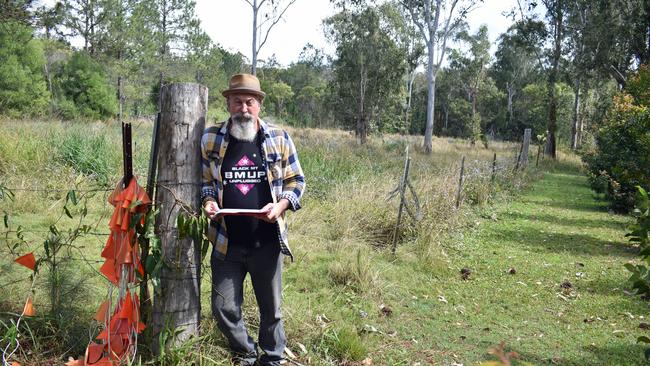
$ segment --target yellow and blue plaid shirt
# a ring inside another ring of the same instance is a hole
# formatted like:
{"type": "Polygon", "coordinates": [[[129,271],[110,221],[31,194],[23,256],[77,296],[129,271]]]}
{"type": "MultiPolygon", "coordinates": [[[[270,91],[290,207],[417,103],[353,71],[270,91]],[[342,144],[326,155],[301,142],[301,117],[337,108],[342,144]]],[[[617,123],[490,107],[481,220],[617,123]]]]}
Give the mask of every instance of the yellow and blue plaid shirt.
{"type": "MultiPolygon", "coordinates": [[[[305,188],[305,182],[304,177],[293,142],[286,131],[276,126],[266,123],[260,119],[259,121],[262,134],[262,153],[274,203],[285,197],[290,203],[290,210],[295,211],[301,207],[300,200],[305,188]]],[[[208,200],[216,200],[219,207],[223,207],[223,185],[221,173],[221,167],[228,145],[229,138],[228,125],[232,122],[228,120],[207,128],[203,134],[201,142],[202,166],[202,183],[201,196],[203,204],[208,200]]],[[[214,252],[221,259],[225,258],[228,247],[228,237],[224,219],[220,218],[211,222],[208,234],[209,240],[214,244],[214,252]]],[[[282,253],[289,256],[293,259],[287,240],[287,224],[283,213],[276,223],[282,253]]]]}

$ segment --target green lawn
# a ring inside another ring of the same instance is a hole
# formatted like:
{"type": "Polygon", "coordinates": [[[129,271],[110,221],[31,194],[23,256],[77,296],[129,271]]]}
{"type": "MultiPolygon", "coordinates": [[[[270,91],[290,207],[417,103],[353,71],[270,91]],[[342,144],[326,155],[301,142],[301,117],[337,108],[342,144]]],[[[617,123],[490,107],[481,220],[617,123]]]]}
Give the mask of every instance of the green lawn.
{"type": "Polygon", "coordinates": [[[538,365],[548,364],[571,365],[630,365],[643,364],[643,346],[636,345],[636,337],[646,332],[638,327],[648,312],[647,304],[625,293],[627,273],[622,264],[635,259],[637,249],[626,242],[624,236],[628,218],[608,213],[605,205],[597,200],[589,188],[585,177],[575,170],[567,169],[547,173],[526,192],[512,202],[500,204],[483,211],[471,230],[454,244],[448,273],[435,279],[419,273],[408,281],[412,297],[404,297],[395,311],[396,315],[390,322],[401,332],[413,337],[413,342],[403,341],[401,346],[406,354],[411,346],[420,355],[412,358],[444,365],[453,360],[468,366],[491,357],[486,354],[487,349],[505,340],[506,348],[518,352],[523,360],[538,365]],[[468,280],[461,280],[460,271],[464,266],[472,270],[468,280]]]}

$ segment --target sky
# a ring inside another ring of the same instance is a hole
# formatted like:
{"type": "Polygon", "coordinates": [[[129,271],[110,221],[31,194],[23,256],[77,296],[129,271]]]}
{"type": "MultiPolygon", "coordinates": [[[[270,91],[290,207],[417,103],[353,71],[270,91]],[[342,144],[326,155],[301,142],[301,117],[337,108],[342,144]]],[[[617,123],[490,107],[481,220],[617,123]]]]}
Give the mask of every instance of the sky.
{"type": "MultiPolygon", "coordinates": [[[[308,42],[330,55],[334,54],[334,46],[328,43],[323,33],[322,20],[334,14],[335,10],[328,0],[297,0],[286,12],[283,19],[274,27],[270,34],[267,42],[260,51],[259,58],[266,59],[274,54],[281,65],[287,66],[292,62],[297,61],[300,53],[308,42]]],[[[250,59],[252,52],[252,10],[245,0],[196,0],[196,12],[201,21],[202,27],[215,43],[220,45],[227,50],[241,53],[250,59]]],[[[468,17],[468,23],[472,32],[476,31],[481,24],[487,24],[492,45],[491,53],[496,52],[496,41],[499,35],[507,30],[512,23],[511,19],[502,14],[516,6],[516,0],[485,0],[468,17]]]]}

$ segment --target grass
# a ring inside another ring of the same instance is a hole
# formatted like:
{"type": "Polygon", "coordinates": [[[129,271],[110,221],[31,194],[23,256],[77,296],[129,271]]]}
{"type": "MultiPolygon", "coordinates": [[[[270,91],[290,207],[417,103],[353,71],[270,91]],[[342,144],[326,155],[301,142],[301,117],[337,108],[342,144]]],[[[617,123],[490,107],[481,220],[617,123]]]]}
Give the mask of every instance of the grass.
{"type": "MultiPolygon", "coordinates": [[[[635,258],[634,249],[622,243],[626,218],[610,214],[592,196],[573,156],[561,154],[561,163],[541,163],[548,172],[530,188],[528,183],[543,176],[533,166],[525,174],[514,174],[512,168],[517,146],[495,142],[488,150],[457,139],[435,138],[433,155],[425,155],[420,149],[421,138],[395,135],[374,136],[366,146],[358,146],[347,132],[309,129],[291,129],[309,185],[300,212],[289,215],[290,239],[296,260],[285,264],[283,310],[289,346],[301,363],[312,365],[357,365],[368,357],[377,365],[450,364],[454,362],[470,365],[493,358],[486,351],[505,340],[507,349],[521,353],[523,360],[535,364],[641,364],[643,347],[635,345],[638,326],[648,305],[624,293],[626,274],[622,264],[635,258]],[[406,218],[400,234],[396,257],[389,253],[399,201],[386,199],[398,183],[403,167],[403,150],[410,145],[412,183],[422,204],[423,218],[417,224],[406,218]],[[461,156],[466,156],[466,179],[461,210],[454,208],[461,156]],[[491,162],[494,151],[499,155],[496,181],[491,182],[491,162]],[[461,280],[461,267],[471,270],[468,280],[461,280]],[[560,285],[568,280],[572,287],[564,289],[560,285]]],[[[84,220],[97,234],[79,238],[67,256],[99,259],[110,211],[102,175],[109,186],[120,178],[120,128],[115,124],[66,124],[46,121],[24,122],[0,120],[0,133],[7,137],[0,141],[0,185],[14,189],[15,200],[0,200],[0,210],[9,213],[11,228],[24,227],[26,241],[16,251],[36,250],[37,257],[42,254],[42,244],[52,223],[65,230],[78,224],[61,213],[68,189],[100,189],[85,196],[89,214],[84,220]]],[[[40,332],[26,347],[19,360],[29,363],[59,363],[71,356],[77,357],[96,329],[91,320],[108,286],[96,271],[102,263],[70,260],[67,268],[66,299],[76,306],[63,315],[71,328],[64,329],[46,316],[25,322],[40,332]]],[[[210,317],[210,271],[206,260],[203,267],[202,298],[202,336],[191,345],[168,352],[163,358],[141,362],[163,364],[229,365],[226,344],[210,317]]],[[[0,239],[2,293],[0,321],[7,322],[20,308],[28,290],[27,273],[11,263],[14,255],[7,246],[15,242],[15,231],[0,239]]],[[[134,170],[144,185],[148,158],[151,124],[134,124],[134,170]]],[[[246,283],[244,315],[253,334],[259,325],[250,282],[246,283]]],[[[41,314],[48,314],[48,287],[43,280],[34,297],[41,314]]],[[[80,208],[72,208],[76,218],[80,208]]],[[[147,344],[139,347],[146,354],[147,344]]]]}

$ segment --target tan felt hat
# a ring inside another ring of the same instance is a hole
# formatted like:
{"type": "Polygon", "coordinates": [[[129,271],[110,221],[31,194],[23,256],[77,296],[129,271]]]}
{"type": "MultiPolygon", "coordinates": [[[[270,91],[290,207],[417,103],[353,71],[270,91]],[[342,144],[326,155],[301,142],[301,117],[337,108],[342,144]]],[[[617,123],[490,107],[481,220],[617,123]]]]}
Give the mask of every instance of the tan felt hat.
{"type": "Polygon", "coordinates": [[[229,88],[223,91],[222,94],[225,98],[226,97],[231,94],[239,93],[246,94],[251,94],[259,96],[263,99],[266,95],[261,89],[259,79],[255,76],[251,74],[237,74],[232,76],[229,82],[229,88]]]}

